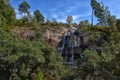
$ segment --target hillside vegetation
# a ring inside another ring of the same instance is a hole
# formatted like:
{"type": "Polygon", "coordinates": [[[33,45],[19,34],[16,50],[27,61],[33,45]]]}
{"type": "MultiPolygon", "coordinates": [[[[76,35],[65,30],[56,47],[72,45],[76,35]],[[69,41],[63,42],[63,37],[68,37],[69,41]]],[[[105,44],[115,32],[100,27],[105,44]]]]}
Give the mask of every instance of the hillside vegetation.
{"type": "Polygon", "coordinates": [[[10,4],[9,0],[0,0],[0,80],[120,80],[120,25],[120,21],[119,19],[115,19],[115,17],[109,13],[106,14],[108,14],[107,18],[107,22],[104,21],[104,17],[101,17],[103,12],[106,10],[102,5],[95,0],[90,0],[92,1],[90,2],[95,4],[91,4],[93,11],[98,19],[99,23],[95,25],[91,24],[90,24],[88,20],[81,21],[79,24],[75,23],[72,23],[72,16],[68,16],[67,20],[66,20],[68,23],[57,22],[57,20],[52,20],[54,21],[47,20],[45,21],[44,17],[39,10],[34,11],[34,15],[31,15],[29,11],[30,5],[25,1],[19,5],[19,9],[18,9],[24,16],[20,19],[16,19],[15,11],[14,10],[10,4]],[[61,55],[57,54],[56,46],[57,46],[62,35],[70,29],[70,26],[78,26],[80,31],[89,33],[91,35],[90,39],[91,41],[97,38],[101,38],[101,37],[105,39],[105,42],[101,44],[101,45],[103,49],[103,54],[99,55],[97,51],[89,49],[84,50],[84,57],[77,60],[78,67],[74,69],[69,66],[63,65],[62,63],[63,59],[62,59],[61,55]],[[102,13],[96,13],[100,11],[102,13]],[[8,1],[7,4],[6,3],[5,5],[6,1],[8,1]],[[98,5],[99,3],[99,6],[95,6],[98,5]]]}

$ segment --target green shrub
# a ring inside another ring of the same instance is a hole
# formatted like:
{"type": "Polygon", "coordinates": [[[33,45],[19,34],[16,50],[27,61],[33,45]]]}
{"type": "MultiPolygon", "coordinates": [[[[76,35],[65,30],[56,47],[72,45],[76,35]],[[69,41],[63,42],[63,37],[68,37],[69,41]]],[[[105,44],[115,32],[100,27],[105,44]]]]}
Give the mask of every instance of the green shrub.
{"type": "Polygon", "coordinates": [[[13,34],[9,31],[11,30],[7,30],[4,28],[0,27],[0,72],[3,72],[1,73],[0,74],[0,80],[6,80],[10,79],[11,80],[15,79],[28,80],[30,78],[34,80],[36,79],[32,76],[31,76],[32,74],[39,75],[40,70],[43,70],[43,73],[40,74],[46,75],[47,77],[50,76],[54,78],[55,80],[59,80],[64,74],[64,68],[61,62],[61,60],[60,56],[56,55],[55,52],[54,48],[48,45],[43,41],[42,40],[40,36],[41,33],[37,33],[36,31],[36,36],[35,40],[31,41],[27,39],[23,39],[19,37],[12,35],[13,34]],[[47,72],[47,75],[46,74],[47,72]]]}

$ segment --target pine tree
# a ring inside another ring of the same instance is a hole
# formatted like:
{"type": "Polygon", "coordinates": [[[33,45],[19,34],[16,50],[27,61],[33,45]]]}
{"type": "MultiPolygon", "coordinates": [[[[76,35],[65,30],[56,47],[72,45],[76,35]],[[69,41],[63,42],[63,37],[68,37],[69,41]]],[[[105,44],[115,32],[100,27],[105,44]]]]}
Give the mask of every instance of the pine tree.
{"type": "Polygon", "coordinates": [[[25,1],[24,1],[19,5],[19,9],[18,9],[21,14],[22,14],[23,12],[24,16],[30,12],[27,10],[31,8],[29,4],[25,1]]]}
{"type": "Polygon", "coordinates": [[[87,27],[91,25],[90,24],[88,20],[82,20],[84,21],[80,21],[79,25],[82,27],[86,27],[85,26],[87,27]]]}
{"type": "Polygon", "coordinates": [[[110,15],[108,17],[108,23],[110,27],[111,27],[113,31],[116,31],[117,30],[116,25],[116,16],[110,15]]]}
{"type": "Polygon", "coordinates": [[[70,26],[73,20],[73,17],[72,16],[68,16],[66,21],[67,21],[70,26]]]}
{"type": "Polygon", "coordinates": [[[103,3],[100,4],[100,3],[95,0],[91,0],[91,6],[94,13],[95,17],[97,17],[99,22],[98,23],[97,25],[104,26],[115,26],[115,17],[114,17],[111,15],[109,9],[108,11],[108,7],[105,7],[103,3]]]}
{"type": "Polygon", "coordinates": [[[5,20],[2,22],[9,24],[13,24],[15,22],[16,16],[14,15],[16,15],[14,10],[10,4],[9,0],[0,0],[0,11],[1,17],[2,19],[0,20],[5,20]]]}
{"type": "Polygon", "coordinates": [[[39,10],[35,10],[37,11],[34,11],[34,15],[37,21],[37,22],[42,23],[44,22],[44,17],[39,10]]]}
{"type": "Polygon", "coordinates": [[[120,31],[120,19],[117,19],[116,22],[116,26],[119,31],[120,31]]]}

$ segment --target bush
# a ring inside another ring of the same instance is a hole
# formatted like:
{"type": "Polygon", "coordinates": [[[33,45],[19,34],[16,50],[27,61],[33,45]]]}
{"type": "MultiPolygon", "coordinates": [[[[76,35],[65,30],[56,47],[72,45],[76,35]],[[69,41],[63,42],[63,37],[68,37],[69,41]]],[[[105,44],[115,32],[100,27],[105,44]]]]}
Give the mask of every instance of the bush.
{"type": "MultiPolygon", "coordinates": [[[[39,76],[39,74],[40,74],[48,78],[51,77],[55,80],[59,80],[64,74],[64,67],[62,66],[61,59],[58,55],[55,54],[55,52],[54,48],[48,45],[43,41],[42,40],[40,36],[37,35],[40,33],[37,33],[36,39],[32,41],[31,41],[27,39],[23,39],[19,37],[14,36],[10,31],[11,30],[7,30],[1,27],[0,28],[0,73],[0,80],[8,80],[8,79],[12,80],[16,79],[27,80],[31,78],[31,79],[35,80],[35,76],[39,76]],[[42,69],[42,73],[40,73],[41,71],[42,69]]],[[[43,78],[42,76],[41,79],[43,78]]]]}

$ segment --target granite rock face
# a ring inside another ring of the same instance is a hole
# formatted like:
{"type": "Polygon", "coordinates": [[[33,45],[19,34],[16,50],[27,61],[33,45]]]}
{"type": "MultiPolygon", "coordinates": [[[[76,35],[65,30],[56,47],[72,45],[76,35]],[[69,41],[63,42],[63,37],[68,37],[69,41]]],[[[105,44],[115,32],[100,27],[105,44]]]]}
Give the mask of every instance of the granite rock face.
{"type": "MultiPolygon", "coordinates": [[[[64,33],[68,31],[70,28],[68,27],[60,27],[57,29],[51,28],[47,29],[47,28],[42,30],[42,38],[44,41],[52,46],[57,46],[57,45],[59,42],[64,33]]],[[[32,39],[33,38],[34,40],[36,31],[33,29],[29,27],[16,27],[11,29],[12,33],[16,36],[19,36],[23,38],[24,39],[32,39]]]]}
{"type": "Polygon", "coordinates": [[[49,44],[53,46],[57,46],[60,41],[62,36],[64,36],[62,35],[70,29],[68,28],[62,27],[57,30],[50,28],[52,29],[46,29],[43,34],[43,39],[49,44]]]}

